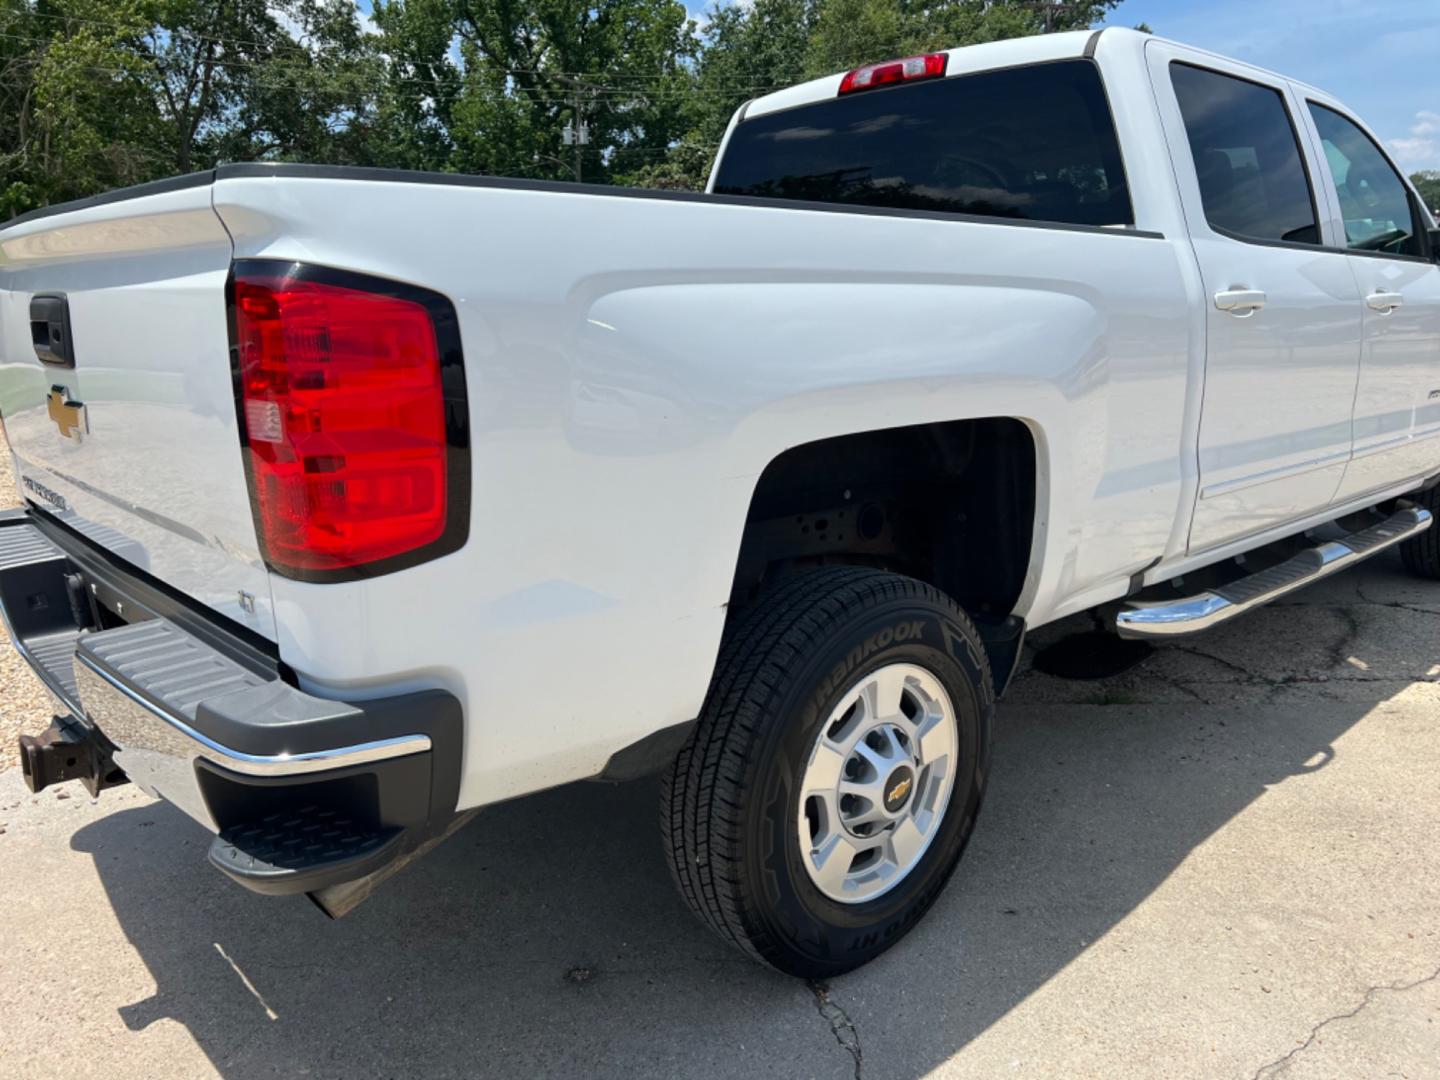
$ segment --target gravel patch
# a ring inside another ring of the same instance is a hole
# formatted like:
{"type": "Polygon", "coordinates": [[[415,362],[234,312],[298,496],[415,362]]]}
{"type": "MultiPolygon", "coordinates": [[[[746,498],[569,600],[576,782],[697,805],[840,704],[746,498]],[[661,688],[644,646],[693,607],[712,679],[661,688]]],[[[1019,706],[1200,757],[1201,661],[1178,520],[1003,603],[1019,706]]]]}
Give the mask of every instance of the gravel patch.
{"type": "MultiPolygon", "coordinates": [[[[22,733],[38,734],[48,726],[53,715],[52,698],[12,645],[4,629],[0,625],[0,771],[19,765],[16,741],[22,733]]],[[[0,454],[0,510],[21,505],[14,474],[12,458],[6,446],[0,454]]]]}

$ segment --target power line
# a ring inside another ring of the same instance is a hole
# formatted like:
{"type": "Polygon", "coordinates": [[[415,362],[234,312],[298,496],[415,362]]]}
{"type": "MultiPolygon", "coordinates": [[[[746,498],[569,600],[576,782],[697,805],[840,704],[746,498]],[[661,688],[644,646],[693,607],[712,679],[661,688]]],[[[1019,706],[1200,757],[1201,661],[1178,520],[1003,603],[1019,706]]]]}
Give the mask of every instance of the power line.
{"type": "MultiPolygon", "coordinates": [[[[545,77],[568,77],[577,79],[613,82],[617,80],[652,81],[665,81],[684,76],[682,72],[664,73],[582,72],[528,68],[488,68],[492,72],[511,76],[530,75],[545,77]]],[[[173,34],[178,31],[153,24],[139,24],[35,12],[30,12],[17,21],[28,19],[47,19],[65,24],[89,25],[122,30],[142,36],[152,36],[160,33],[173,34]]],[[[277,42],[217,36],[200,30],[185,30],[184,34],[201,42],[212,42],[222,45],[240,45],[271,49],[277,42]]],[[[6,34],[16,40],[27,40],[37,44],[50,44],[55,38],[22,37],[6,34]]],[[[303,42],[276,25],[288,41],[298,46],[303,46],[303,42]]],[[[759,84],[734,83],[734,89],[761,88],[759,84]]],[[[229,61],[225,63],[255,63],[252,61],[229,61]]],[[[466,40],[464,35],[456,34],[455,38],[466,40]]]]}
{"type": "MultiPolygon", "coordinates": [[[[652,101],[672,101],[699,98],[728,98],[758,95],[784,89],[793,84],[751,84],[743,87],[723,88],[693,86],[659,90],[616,87],[599,87],[587,92],[588,96],[612,103],[629,100],[652,101]]],[[[570,100],[571,92],[561,87],[514,85],[509,92],[485,90],[477,93],[472,83],[468,95],[495,101],[506,101],[525,96],[540,96],[552,103],[562,104],[570,100]]],[[[291,73],[314,75],[314,67],[309,65],[256,61],[238,61],[214,59],[204,62],[209,66],[238,71],[260,71],[281,76],[291,73]]],[[[460,72],[452,79],[391,77],[385,80],[387,85],[402,85],[432,88],[445,85],[464,90],[468,73],[460,72]]],[[[102,74],[138,76],[144,74],[142,70],[91,64],[71,65],[72,69],[102,74]]],[[[291,82],[261,80],[252,84],[263,89],[293,89],[291,82]]],[[[0,38],[48,45],[49,39],[37,39],[0,32],[0,38]]],[[[12,58],[10,63],[39,67],[43,59],[12,58]]],[[[135,57],[146,64],[153,64],[158,57],[135,57]]],[[[364,78],[364,73],[356,71],[344,73],[351,78],[364,78]]],[[[156,74],[164,78],[164,72],[156,69],[156,74]]],[[[487,73],[502,73],[490,68],[487,73]]]]}
{"type": "MultiPolygon", "coordinates": [[[[793,84],[750,84],[667,87],[663,89],[631,88],[615,86],[594,88],[590,95],[605,98],[647,98],[656,99],[702,97],[725,97],[748,94],[761,94],[785,88],[793,84]]],[[[453,75],[424,78],[395,76],[386,78],[387,84],[427,86],[464,84],[475,71],[490,75],[514,75],[518,69],[499,69],[486,67],[468,70],[457,69],[453,75]]],[[[204,65],[239,71],[263,69],[270,72],[285,73],[292,72],[313,73],[316,69],[310,64],[239,60],[214,58],[204,61],[204,65]]],[[[559,87],[517,85],[513,88],[516,93],[548,93],[564,99],[569,92],[559,87]]],[[[0,32],[0,38],[39,45],[53,44],[54,39],[37,38],[0,32]]],[[[78,69],[117,73],[129,73],[128,69],[112,68],[99,65],[77,65],[78,69]]],[[[556,80],[566,77],[564,73],[543,70],[523,73],[556,80]]],[[[152,62],[163,59],[156,54],[136,55],[138,60],[152,62]]],[[[36,65],[42,61],[16,57],[9,62],[36,65]]],[[[496,98],[508,97],[505,93],[492,94],[496,98]]]]}

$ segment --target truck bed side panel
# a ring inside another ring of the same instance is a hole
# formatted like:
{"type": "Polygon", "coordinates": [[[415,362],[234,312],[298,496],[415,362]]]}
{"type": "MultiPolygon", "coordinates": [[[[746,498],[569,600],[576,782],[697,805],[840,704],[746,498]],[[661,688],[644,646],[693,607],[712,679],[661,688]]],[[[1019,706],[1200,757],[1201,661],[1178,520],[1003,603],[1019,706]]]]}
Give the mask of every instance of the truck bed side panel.
{"type": "Polygon", "coordinates": [[[839,434],[967,417],[1014,416],[1030,425],[1040,450],[1040,517],[1023,607],[1043,619],[1059,605],[1137,570],[1167,546],[1181,490],[1180,434],[1187,393],[1189,310],[1176,246],[1153,235],[1006,225],[932,216],[830,211],[720,200],[649,198],[498,183],[412,183],[280,174],[218,179],[214,205],[235,239],[237,256],[304,259],[412,282],[446,293],[459,311],[471,410],[474,498],[468,546],[438,561],[351,586],[273,580],[281,654],[309,686],[333,695],[394,692],[397,680],[449,688],[465,702],[468,727],[462,807],[598,773],[611,752],[655,730],[696,716],[715,659],[749,500],[765,465],[790,446],[839,434]]]}

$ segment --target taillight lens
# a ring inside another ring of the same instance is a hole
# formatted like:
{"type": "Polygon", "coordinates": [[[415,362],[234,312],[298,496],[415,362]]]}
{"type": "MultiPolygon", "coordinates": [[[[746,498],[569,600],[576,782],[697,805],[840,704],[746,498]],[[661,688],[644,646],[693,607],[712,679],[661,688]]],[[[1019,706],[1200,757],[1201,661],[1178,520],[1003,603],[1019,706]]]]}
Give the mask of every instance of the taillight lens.
{"type": "Polygon", "coordinates": [[[353,275],[263,264],[236,268],[233,289],[234,340],[239,400],[257,528],[268,564],[279,573],[323,579],[393,560],[436,544],[447,534],[452,506],[446,392],[441,351],[431,306],[383,283],[353,275]]]}
{"type": "Polygon", "coordinates": [[[842,79],[838,93],[842,95],[892,84],[945,76],[948,60],[948,53],[937,53],[917,56],[870,65],[848,72],[842,79]]]}

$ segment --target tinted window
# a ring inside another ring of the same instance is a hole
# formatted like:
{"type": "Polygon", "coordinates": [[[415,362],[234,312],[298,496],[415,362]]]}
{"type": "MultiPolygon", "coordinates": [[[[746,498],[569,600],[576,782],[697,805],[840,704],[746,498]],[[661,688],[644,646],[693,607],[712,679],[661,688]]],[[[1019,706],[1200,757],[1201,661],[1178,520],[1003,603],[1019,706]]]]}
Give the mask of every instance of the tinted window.
{"type": "Polygon", "coordinates": [[[1073,61],[950,78],[858,93],[744,121],[737,126],[717,171],[715,190],[720,193],[939,211],[1093,225],[1126,225],[1134,223],[1115,131],[1097,68],[1089,61],[1073,61]]]}
{"type": "Polygon", "coordinates": [[[1328,166],[1338,193],[1348,246],[1353,249],[1419,256],[1424,254],[1408,189],[1383,155],[1365,133],[1347,118],[1325,107],[1311,104],[1310,109],[1320,136],[1328,166]]]}
{"type": "Polygon", "coordinates": [[[1213,229],[1248,240],[1320,243],[1311,189],[1303,164],[1297,136],[1280,92],[1268,87],[1186,65],[1174,64],[1171,68],[1172,82],[1178,99],[1197,172],[1206,219],[1213,229]]]}

